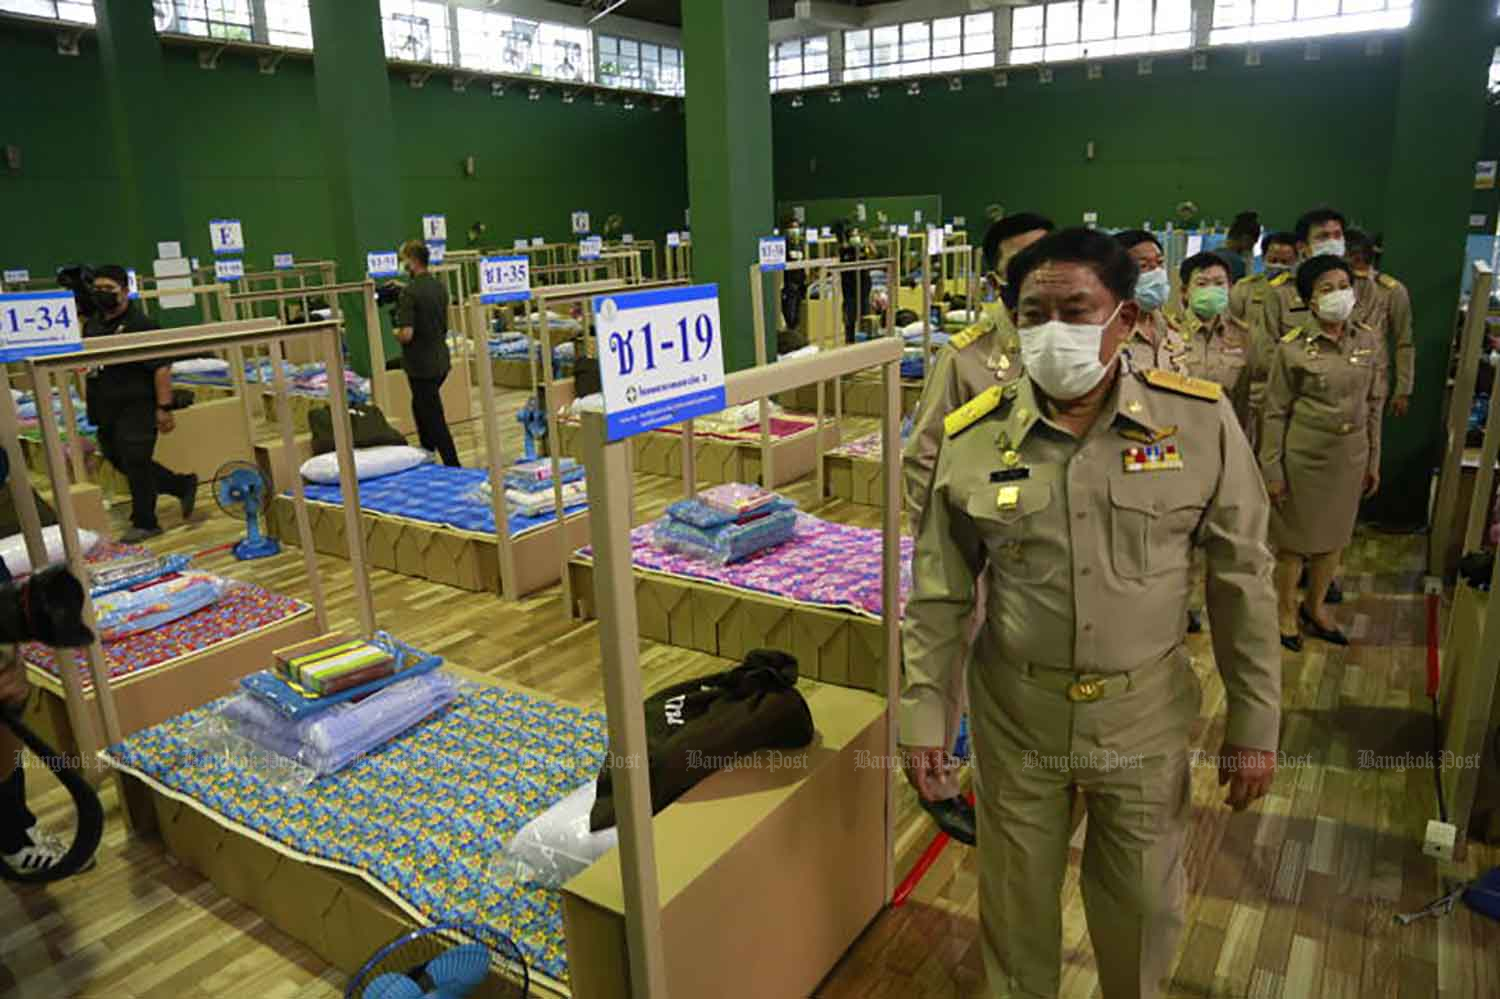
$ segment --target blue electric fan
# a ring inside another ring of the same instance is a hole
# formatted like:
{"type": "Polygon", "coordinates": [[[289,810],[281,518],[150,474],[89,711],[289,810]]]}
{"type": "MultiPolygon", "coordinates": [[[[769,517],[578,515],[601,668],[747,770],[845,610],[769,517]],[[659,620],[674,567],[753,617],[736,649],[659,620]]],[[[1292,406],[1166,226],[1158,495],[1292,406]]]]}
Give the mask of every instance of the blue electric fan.
{"type": "Polygon", "coordinates": [[[233,546],[233,553],[240,560],[258,559],[278,554],[281,549],[279,542],[261,534],[258,516],[265,505],[268,490],[265,478],[254,464],[243,461],[232,461],[220,467],[214,477],[213,494],[221,510],[231,516],[238,516],[242,513],[246,522],[246,536],[233,546]]]}
{"type": "Polygon", "coordinates": [[[345,999],[463,999],[480,995],[480,988],[487,985],[482,996],[503,999],[525,999],[529,994],[529,975],[523,955],[507,936],[475,926],[449,922],[414,930],[379,948],[349,981],[345,990],[345,999]],[[462,937],[470,942],[455,943],[462,937]]]}

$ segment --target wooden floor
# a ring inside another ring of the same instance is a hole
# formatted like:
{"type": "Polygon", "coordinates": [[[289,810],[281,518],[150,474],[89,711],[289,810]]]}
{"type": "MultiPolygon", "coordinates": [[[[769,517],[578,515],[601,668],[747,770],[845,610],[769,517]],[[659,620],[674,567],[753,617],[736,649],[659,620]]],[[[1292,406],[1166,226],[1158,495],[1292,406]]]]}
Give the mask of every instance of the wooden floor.
{"type": "MultiPolygon", "coordinates": [[[[1186,997],[1500,997],[1500,927],[1461,908],[1445,919],[1396,927],[1392,914],[1420,906],[1442,891],[1444,877],[1466,877],[1500,862],[1500,849],[1472,847],[1465,862],[1443,869],[1420,854],[1422,827],[1435,813],[1431,770],[1377,771],[1357,767],[1361,749],[1386,755],[1425,751],[1430,731],[1423,691],[1425,621],[1418,577],[1423,540],[1362,534],[1350,558],[1340,619],[1357,641],[1345,651],[1310,642],[1305,654],[1285,656],[1286,757],[1272,794],[1255,811],[1234,815],[1222,807],[1214,773],[1205,765],[1194,770],[1195,807],[1189,851],[1189,918],[1171,994],[1186,997]]],[[[282,999],[340,996],[344,979],[306,950],[166,856],[157,842],[126,837],[112,784],[105,785],[109,822],[96,869],[51,887],[0,890],[0,996],[130,998],[231,996],[282,999]]],[[[380,624],[403,638],[471,668],[587,705],[603,703],[594,625],[565,618],[556,588],[516,604],[376,570],[372,579],[380,624]]],[[[976,872],[971,852],[954,845],[906,905],[881,914],[817,991],[821,999],[931,999],[985,995],[977,932],[976,872]]],[[[1078,886],[1079,830],[1065,892],[1064,997],[1099,995],[1078,886]]],[[[211,507],[205,491],[202,514],[182,528],[164,500],[161,552],[198,552],[234,539],[242,526],[211,507]]],[[[238,565],[225,552],[204,557],[204,565],[295,595],[308,596],[300,551],[291,549],[276,558],[238,565]]],[[[1222,734],[1223,698],[1206,636],[1190,640],[1206,690],[1197,745],[1213,750],[1222,734]]],[[[705,662],[703,655],[647,644],[641,662],[648,690],[676,681],[705,662]]],[[[335,626],[356,627],[347,562],[319,557],[335,626]]],[[[44,824],[67,827],[72,808],[62,791],[42,776],[31,784],[31,799],[44,824]]],[[[928,840],[932,829],[902,786],[899,852],[908,858],[928,840]]],[[[676,482],[643,476],[637,487],[640,516],[652,516],[679,494],[676,482]]],[[[828,518],[877,527],[879,510],[833,501],[817,511],[828,518]]],[[[467,461],[477,453],[474,428],[463,428],[458,441],[467,461]]],[[[816,504],[809,482],[785,490],[809,509],[816,504]]],[[[510,454],[518,448],[518,427],[505,420],[510,454]]],[[[870,423],[851,420],[845,437],[862,432],[870,423]]]]}

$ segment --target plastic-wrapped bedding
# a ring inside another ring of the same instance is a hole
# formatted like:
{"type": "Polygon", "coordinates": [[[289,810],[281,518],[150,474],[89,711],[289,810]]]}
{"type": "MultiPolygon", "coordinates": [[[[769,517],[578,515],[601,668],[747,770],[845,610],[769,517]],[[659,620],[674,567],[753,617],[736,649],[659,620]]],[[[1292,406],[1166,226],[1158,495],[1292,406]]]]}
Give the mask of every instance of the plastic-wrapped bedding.
{"type": "Polygon", "coordinates": [[[796,531],[797,513],[792,509],[780,509],[774,512],[745,523],[734,523],[715,528],[704,529],[667,515],[656,522],[652,542],[660,548],[723,565],[741,560],[762,550],[791,540],[796,531]]]}
{"type": "Polygon", "coordinates": [[[231,731],[266,750],[300,763],[321,777],[336,772],[364,755],[390,742],[456,699],[459,693],[459,680],[443,671],[433,671],[394,683],[356,703],[343,702],[294,723],[249,692],[238,692],[222,702],[216,710],[231,731]]]}
{"type": "Polygon", "coordinates": [[[617,844],[617,827],[612,825],[597,832],[590,832],[590,816],[597,794],[597,781],[591,781],[576,789],[526,824],[506,845],[497,863],[500,869],[492,872],[492,877],[502,881],[506,876],[558,890],[570,879],[583,871],[617,844]]]}
{"type": "Polygon", "coordinates": [[[202,572],[183,572],[152,580],[140,588],[122,589],[97,597],[95,601],[96,629],[101,641],[114,641],[126,636],[152,630],[179,619],[218,602],[233,584],[228,580],[202,572]]]}

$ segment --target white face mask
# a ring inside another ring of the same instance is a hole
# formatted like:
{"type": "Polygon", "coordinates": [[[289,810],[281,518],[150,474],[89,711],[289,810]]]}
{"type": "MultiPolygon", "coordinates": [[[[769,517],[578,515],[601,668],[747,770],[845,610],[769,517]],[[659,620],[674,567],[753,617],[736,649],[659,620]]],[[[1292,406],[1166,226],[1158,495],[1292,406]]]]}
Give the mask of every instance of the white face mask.
{"type": "Polygon", "coordinates": [[[1066,401],[1081,397],[1097,386],[1107,373],[1108,367],[1100,362],[1100,349],[1105,330],[1114,320],[1120,309],[1118,305],[1108,320],[1101,324],[1071,324],[1056,320],[1020,331],[1022,357],[1026,372],[1043,392],[1052,399],[1066,401]]]}
{"type": "Polygon", "coordinates": [[[1346,251],[1346,244],[1344,238],[1333,238],[1311,244],[1311,256],[1327,255],[1343,257],[1346,251]]]}
{"type": "Polygon", "coordinates": [[[1342,322],[1347,320],[1352,313],[1356,302],[1356,294],[1353,287],[1339,290],[1327,292],[1317,298],[1316,303],[1318,317],[1333,322],[1342,322]]]}

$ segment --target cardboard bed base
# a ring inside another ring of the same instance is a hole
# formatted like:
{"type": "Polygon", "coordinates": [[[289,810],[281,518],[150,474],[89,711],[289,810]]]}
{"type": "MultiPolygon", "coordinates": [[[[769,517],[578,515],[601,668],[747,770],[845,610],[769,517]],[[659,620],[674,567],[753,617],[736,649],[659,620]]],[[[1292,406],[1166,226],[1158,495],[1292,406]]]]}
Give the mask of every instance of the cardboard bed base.
{"type": "MultiPolygon", "coordinates": [[[[730,441],[694,436],[695,475],[701,483],[760,482],[762,459],[759,440],[730,441]]],[[[634,472],[682,478],[682,434],[650,432],[631,437],[634,472]]],[[[771,488],[788,485],[814,473],[816,461],[816,440],[810,427],[792,436],[772,440],[771,445],[775,481],[769,484],[771,488]]],[[[564,454],[581,459],[579,429],[576,424],[564,423],[558,427],[564,454]]],[[[839,427],[827,421],[822,431],[824,450],[837,446],[840,441],[839,427]]]]}
{"type": "MultiPolygon", "coordinates": [[[[737,590],[711,583],[636,569],[634,573],[640,637],[738,661],[754,648],[779,648],[796,656],[801,675],[824,682],[880,693],[884,690],[883,637],[881,621],[848,611],[807,605],[766,594],[737,590]]],[[[568,563],[578,618],[595,618],[593,563],[577,556],[568,563]]]]}
{"type": "MultiPolygon", "coordinates": [[[[532,372],[530,362],[525,359],[515,358],[491,358],[491,368],[493,384],[498,388],[515,389],[530,389],[532,385],[532,372]]],[[[478,387],[479,368],[476,364],[471,373],[470,382],[473,386],[478,387]]]]}
{"type": "MultiPolygon", "coordinates": [[[[653,818],[670,994],[727,998],[809,995],[884,906],[884,815],[887,769],[863,763],[883,752],[884,702],[861,692],[805,682],[799,684],[813,714],[818,738],[805,750],[756,755],[759,763],[713,774],[653,818]],[[726,924],[722,908],[729,897],[745,917],[726,924]]],[[[345,973],[357,971],[378,945],[424,923],[420,917],[360,875],[294,853],[156,783],[125,769],[122,782],[125,805],[141,833],[157,832],[173,856],[345,973]]],[[[572,990],[532,971],[533,996],[620,999],[628,996],[629,978],[618,849],[611,851],[563,887],[563,911],[572,990]]],[[[500,686],[493,678],[456,669],[468,680],[500,686]]]]}
{"type": "MultiPolygon", "coordinates": [[[[273,650],[317,637],[319,630],[311,607],[281,620],[252,630],[206,648],[115,679],[111,683],[122,734],[126,736],[193,709],[232,691],[241,677],[271,665],[273,650]]],[[[37,666],[27,664],[28,677],[39,693],[28,702],[25,719],[48,743],[66,755],[79,752],[67,711],[62,679],[37,666]]],[[[85,701],[93,708],[94,695],[91,685],[85,689],[85,701]]]]}
{"type": "MultiPolygon", "coordinates": [[[[471,591],[502,593],[498,543],[496,536],[458,530],[451,527],[361,510],[367,562],[370,566],[471,591]]],[[[557,526],[555,522],[513,540],[517,577],[515,591],[519,596],[533,593],[558,582],[561,556],[557,526]]],[[[349,558],[343,507],[310,500],[307,504],[315,548],[320,553],[349,558]]],[[[273,498],[268,517],[269,533],[286,544],[299,544],[292,499],[279,495],[273,498]]],[[[589,542],[589,522],[586,509],[566,516],[563,542],[570,551],[589,542]]]]}
{"type": "Polygon", "coordinates": [[[840,498],[854,503],[880,507],[884,506],[883,462],[851,456],[825,453],[823,457],[825,492],[828,497],[840,498]]]}
{"type": "MultiPolygon", "coordinates": [[[[847,416],[880,417],[884,411],[884,391],[879,377],[854,376],[843,381],[843,414],[847,416]]],[[[793,391],[778,394],[774,399],[790,412],[813,413],[817,407],[817,384],[802,385],[793,391]]],[[[901,388],[902,414],[910,414],[915,410],[922,391],[922,382],[918,379],[902,379],[901,388]]],[[[832,385],[825,387],[824,402],[825,417],[834,412],[832,385]]]]}

